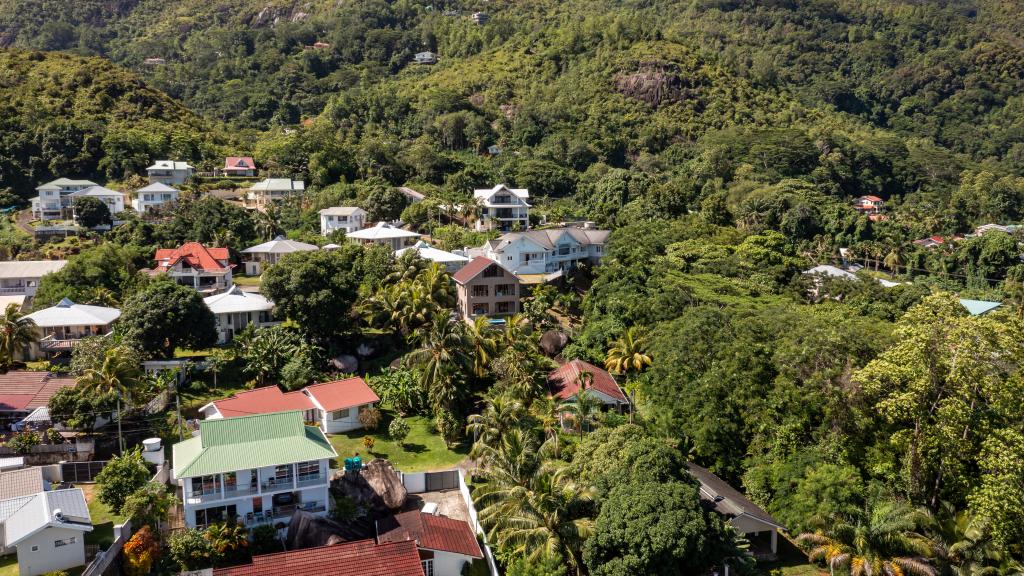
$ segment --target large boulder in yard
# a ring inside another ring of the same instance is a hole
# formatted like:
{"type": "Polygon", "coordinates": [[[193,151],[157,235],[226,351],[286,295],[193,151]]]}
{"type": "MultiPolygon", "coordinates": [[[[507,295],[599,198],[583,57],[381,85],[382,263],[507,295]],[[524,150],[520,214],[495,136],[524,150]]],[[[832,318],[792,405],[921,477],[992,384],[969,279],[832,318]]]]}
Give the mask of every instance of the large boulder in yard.
{"type": "Polygon", "coordinates": [[[354,356],[346,354],[342,354],[330,360],[330,365],[337,370],[344,373],[357,373],[359,365],[358,359],[354,356]]]}
{"type": "Polygon", "coordinates": [[[357,506],[367,509],[372,514],[386,514],[402,509],[406,502],[408,494],[400,476],[388,460],[377,458],[368,463],[360,472],[336,472],[331,481],[331,491],[335,496],[348,498],[357,506]]]}
{"type": "Polygon", "coordinates": [[[353,519],[342,523],[326,518],[317,516],[305,511],[297,510],[292,516],[288,526],[285,541],[288,550],[292,550],[330,545],[375,537],[375,532],[373,522],[367,519],[353,519]]]}
{"type": "Polygon", "coordinates": [[[554,357],[561,353],[569,342],[569,336],[567,333],[555,330],[549,330],[542,335],[539,345],[546,356],[550,357],[554,357]]]}

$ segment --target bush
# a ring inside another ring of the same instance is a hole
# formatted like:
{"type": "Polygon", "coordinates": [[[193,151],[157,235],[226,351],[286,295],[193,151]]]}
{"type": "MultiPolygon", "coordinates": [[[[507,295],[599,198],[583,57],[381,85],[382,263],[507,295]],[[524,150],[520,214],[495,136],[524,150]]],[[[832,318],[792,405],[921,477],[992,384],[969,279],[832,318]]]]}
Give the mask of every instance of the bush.
{"type": "Polygon", "coordinates": [[[97,489],[97,498],[117,514],[121,514],[126,501],[130,496],[144,486],[150,478],[150,473],[141,455],[141,451],[137,448],[121,456],[116,456],[111,459],[96,477],[97,489]]]}
{"type": "Polygon", "coordinates": [[[46,431],[46,435],[48,442],[54,445],[64,444],[64,439],[61,433],[54,428],[48,428],[46,431]]]}
{"type": "Polygon", "coordinates": [[[252,555],[259,555],[280,552],[284,550],[281,542],[277,535],[277,531],[272,525],[260,525],[253,529],[252,536],[253,540],[252,545],[252,555]]]}
{"type": "Polygon", "coordinates": [[[214,552],[210,541],[206,539],[202,531],[197,529],[189,528],[181,531],[174,532],[169,539],[168,548],[173,559],[183,571],[192,571],[212,567],[214,552]]]}
{"type": "Polygon", "coordinates": [[[410,432],[410,426],[403,418],[397,417],[390,423],[388,430],[391,439],[403,446],[404,441],[410,432]]]}
{"type": "Polygon", "coordinates": [[[374,437],[369,435],[365,435],[362,439],[362,443],[368,452],[372,452],[375,445],[375,441],[374,437]]]}
{"type": "Polygon", "coordinates": [[[145,525],[129,539],[123,548],[124,562],[123,569],[127,576],[144,576],[150,573],[154,564],[159,557],[161,549],[149,526],[145,525]]]}
{"type": "Polygon", "coordinates": [[[380,411],[376,408],[361,409],[358,415],[358,419],[365,430],[372,431],[376,430],[380,423],[381,417],[380,411]]]}
{"type": "Polygon", "coordinates": [[[5,446],[13,450],[19,454],[28,454],[34,446],[41,444],[42,440],[40,435],[33,431],[25,431],[15,435],[11,439],[6,442],[5,446]]]}

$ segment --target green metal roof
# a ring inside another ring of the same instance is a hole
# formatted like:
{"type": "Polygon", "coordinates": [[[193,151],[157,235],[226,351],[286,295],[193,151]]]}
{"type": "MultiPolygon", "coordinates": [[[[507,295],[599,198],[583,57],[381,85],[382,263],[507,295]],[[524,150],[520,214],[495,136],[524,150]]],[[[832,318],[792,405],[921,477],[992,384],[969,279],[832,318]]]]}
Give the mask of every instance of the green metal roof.
{"type": "Polygon", "coordinates": [[[335,458],[337,454],[319,427],[305,427],[300,410],[223,419],[207,420],[200,422],[200,436],[173,445],[174,474],[176,478],[183,478],[328,458],[335,458]]]}

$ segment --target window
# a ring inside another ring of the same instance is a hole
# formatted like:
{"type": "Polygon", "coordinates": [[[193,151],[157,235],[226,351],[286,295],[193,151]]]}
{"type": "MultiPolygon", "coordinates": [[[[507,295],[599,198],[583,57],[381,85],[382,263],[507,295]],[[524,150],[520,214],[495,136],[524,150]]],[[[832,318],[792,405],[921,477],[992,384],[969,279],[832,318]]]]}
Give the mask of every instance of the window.
{"type": "Polygon", "coordinates": [[[477,285],[473,286],[472,295],[474,297],[487,297],[489,294],[489,287],[485,285],[477,285]]]}
{"type": "Polygon", "coordinates": [[[487,315],[489,312],[489,306],[486,304],[475,304],[472,311],[473,315],[487,315]]]}
{"type": "Polygon", "coordinates": [[[516,292],[514,284],[502,284],[495,286],[495,296],[500,297],[510,296],[514,296],[516,292]]]}
{"type": "Polygon", "coordinates": [[[492,278],[495,277],[503,277],[503,271],[501,267],[496,265],[491,265],[483,272],[483,276],[492,278]]]}
{"type": "Polygon", "coordinates": [[[511,303],[507,302],[497,302],[496,305],[496,313],[503,314],[511,312],[511,303]]]}
{"type": "Polygon", "coordinates": [[[36,545],[33,545],[31,548],[31,549],[33,552],[37,552],[39,549],[40,548],[36,545]]]}
{"type": "Polygon", "coordinates": [[[205,495],[210,495],[219,493],[220,489],[220,477],[216,475],[211,475],[190,478],[192,486],[191,493],[198,496],[205,495]]]}
{"type": "Polygon", "coordinates": [[[311,461],[307,462],[302,462],[297,464],[297,472],[299,481],[313,480],[318,478],[320,474],[320,465],[318,461],[311,461]]]}
{"type": "Polygon", "coordinates": [[[568,245],[560,245],[558,248],[558,254],[561,255],[568,255],[570,252],[570,246],[568,245]]]}
{"type": "Polygon", "coordinates": [[[332,420],[336,420],[345,419],[350,417],[350,408],[344,408],[346,409],[336,410],[331,413],[332,420]]]}
{"type": "Polygon", "coordinates": [[[62,547],[67,545],[71,545],[76,543],[76,537],[71,537],[67,539],[54,540],[54,547],[62,547]]]}
{"type": "Polygon", "coordinates": [[[433,559],[429,559],[427,560],[420,561],[424,571],[424,576],[434,576],[433,559]]]}

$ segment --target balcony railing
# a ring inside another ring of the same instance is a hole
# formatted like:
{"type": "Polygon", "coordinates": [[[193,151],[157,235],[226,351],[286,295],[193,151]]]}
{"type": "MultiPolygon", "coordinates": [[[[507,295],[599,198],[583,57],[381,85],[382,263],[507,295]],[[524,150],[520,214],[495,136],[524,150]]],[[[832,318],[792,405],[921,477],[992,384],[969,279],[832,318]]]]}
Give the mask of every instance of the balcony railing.
{"type": "Polygon", "coordinates": [[[228,487],[226,486],[224,490],[224,498],[232,498],[250,495],[258,494],[258,489],[254,486],[246,485],[240,486],[228,487]]]}
{"type": "Polygon", "coordinates": [[[26,294],[29,288],[26,286],[17,286],[15,287],[0,287],[0,295],[15,295],[26,294]]]}
{"type": "Polygon", "coordinates": [[[283,478],[270,478],[263,481],[261,485],[263,491],[274,491],[284,489],[290,489],[294,487],[294,476],[290,476],[283,478]]]}
{"type": "Polygon", "coordinates": [[[311,513],[318,513],[326,511],[326,507],[316,502],[311,503],[279,506],[262,513],[257,513],[247,514],[244,519],[246,526],[251,527],[263,524],[271,523],[282,519],[289,518],[295,511],[300,510],[311,513]]]}
{"type": "Polygon", "coordinates": [[[223,499],[219,490],[214,491],[195,493],[190,494],[186,499],[186,504],[197,504],[206,503],[217,500],[223,499]]]}
{"type": "Polygon", "coordinates": [[[326,475],[321,473],[313,475],[307,475],[299,476],[296,484],[298,488],[322,484],[326,482],[326,475]]]}
{"type": "Polygon", "coordinates": [[[40,349],[47,352],[64,351],[71,350],[80,340],[80,338],[67,338],[59,339],[51,334],[41,339],[39,342],[40,349]]]}

